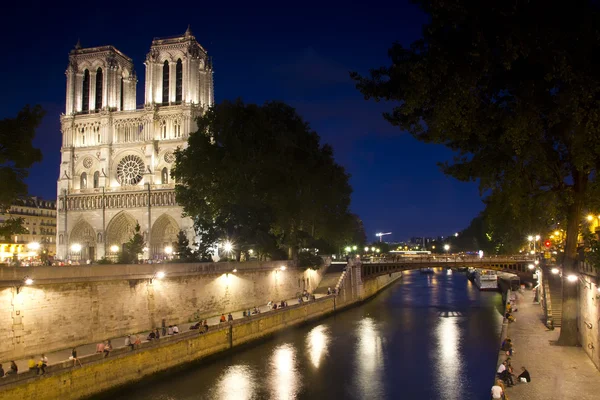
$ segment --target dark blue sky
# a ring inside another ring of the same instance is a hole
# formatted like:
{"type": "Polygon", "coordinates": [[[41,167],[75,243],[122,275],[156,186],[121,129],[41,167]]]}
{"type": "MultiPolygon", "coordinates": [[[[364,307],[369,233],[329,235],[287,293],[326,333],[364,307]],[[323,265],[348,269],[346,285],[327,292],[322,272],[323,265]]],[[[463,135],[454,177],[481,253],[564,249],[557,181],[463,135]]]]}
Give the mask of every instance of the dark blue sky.
{"type": "Polygon", "coordinates": [[[66,80],[65,75],[69,52],[79,38],[83,47],[111,44],[133,59],[138,73],[138,105],[144,101],[144,59],[153,37],[183,34],[189,23],[197,39],[213,57],[216,100],[240,98],[247,102],[261,103],[267,100],[281,100],[291,104],[334,149],[337,161],[350,172],[353,189],[352,209],[363,219],[369,240],[375,240],[374,234],[379,231],[393,231],[392,240],[402,240],[408,237],[447,235],[465,227],[482,208],[476,185],[459,182],[442,174],[435,163],[451,158],[451,153],[441,146],[423,144],[385,122],[380,112],[392,106],[365,101],[348,77],[348,71],[354,70],[364,73],[370,68],[388,64],[387,50],[395,40],[408,45],[420,36],[426,17],[408,1],[350,3],[346,2],[148,2],[80,2],[56,6],[49,2],[23,2],[3,10],[2,33],[5,56],[0,68],[2,89],[0,100],[0,118],[14,116],[24,104],[41,104],[48,112],[37,134],[36,143],[43,150],[44,160],[32,169],[28,180],[31,193],[49,198],[55,198],[60,152],[59,116],[64,110],[66,80]]]}

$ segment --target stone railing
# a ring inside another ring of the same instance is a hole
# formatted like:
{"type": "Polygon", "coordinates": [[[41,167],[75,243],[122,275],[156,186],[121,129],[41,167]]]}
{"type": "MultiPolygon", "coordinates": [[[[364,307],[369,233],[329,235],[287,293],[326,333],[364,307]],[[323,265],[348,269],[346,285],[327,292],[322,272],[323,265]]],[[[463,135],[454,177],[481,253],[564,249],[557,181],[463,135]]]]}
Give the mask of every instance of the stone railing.
{"type": "Polygon", "coordinates": [[[286,260],[280,261],[258,262],[260,261],[211,263],[151,264],[101,265],[51,267],[47,266],[31,267],[24,268],[0,266],[0,287],[19,286],[23,285],[24,277],[32,278],[34,285],[64,282],[97,281],[125,279],[152,279],[158,271],[164,272],[166,277],[173,277],[191,275],[237,273],[262,270],[277,270],[282,267],[291,268],[297,267],[294,261],[286,260]]]}
{"type": "MultiPolygon", "coordinates": [[[[159,190],[148,192],[148,191],[108,193],[93,193],[85,195],[76,195],[67,197],[67,211],[74,211],[92,210],[105,208],[110,209],[115,208],[120,209],[129,208],[148,207],[149,203],[151,207],[173,206],[177,205],[176,200],[175,192],[172,188],[171,190],[159,190]]],[[[64,203],[64,197],[59,197],[59,210],[63,211],[64,203]]]]}

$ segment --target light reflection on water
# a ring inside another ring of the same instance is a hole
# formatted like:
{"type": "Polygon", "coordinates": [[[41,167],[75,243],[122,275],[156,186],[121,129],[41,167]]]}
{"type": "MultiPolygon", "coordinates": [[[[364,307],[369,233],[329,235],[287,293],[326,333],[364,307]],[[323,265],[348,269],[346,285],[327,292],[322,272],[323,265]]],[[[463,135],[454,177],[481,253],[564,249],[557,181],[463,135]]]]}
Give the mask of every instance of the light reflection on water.
{"type": "Polygon", "coordinates": [[[247,365],[234,365],[225,369],[216,383],[212,397],[216,399],[227,400],[250,400],[255,398],[256,386],[256,381],[253,368],[247,365]]]}
{"type": "Polygon", "coordinates": [[[267,373],[271,389],[273,399],[284,400],[295,399],[300,388],[300,381],[298,377],[299,374],[297,370],[296,359],[296,348],[289,343],[285,343],[276,347],[270,359],[270,369],[267,373]]]}
{"type": "Polygon", "coordinates": [[[460,350],[458,318],[452,317],[441,317],[436,330],[437,344],[437,359],[435,363],[437,372],[435,375],[437,380],[436,385],[443,399],[458,399],[461,392],[459,388],[461,381],[460,373],[463,362],[460,350]]]}
{"type": "Polygon", "coordinates": [[[384,392],[383,384],[381,378],[384,368],[384,361],[382,347],[382,340],[381,335],[375,321],[368,317],[360,320],[356,329],[356,334],[358,339],[356,360],[358,369],[356,369],[354,378],[358,387],[359,397],[363,399],[376,399],[383,398],[384,392]]]}
{"type": "Polygon", "coordinates": [[[322,358],[326,356],[328,352],[329,333],[329,329],[324,325],[320,325],[315,327],[308,333],[306,341],[306,345],[310,359],[310,360],[314,367],[318,369],[322,358]]]}

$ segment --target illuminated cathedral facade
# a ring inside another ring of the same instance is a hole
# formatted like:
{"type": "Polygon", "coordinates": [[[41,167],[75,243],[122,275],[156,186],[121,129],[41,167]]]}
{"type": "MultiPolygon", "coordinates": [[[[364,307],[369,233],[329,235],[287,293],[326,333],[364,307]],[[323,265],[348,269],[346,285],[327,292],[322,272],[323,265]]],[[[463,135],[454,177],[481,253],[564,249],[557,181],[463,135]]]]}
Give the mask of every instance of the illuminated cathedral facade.
{"type": "Polygon", "coordinates": [[[139,224],[146,243],[144,259],[163,259],[176,242],[179,231],[183,230],[192,242],[194,236],[192,219],[182,217],[182,210],[175,200],[174,183],[170,175],[176,148],[186,146],[188,135],[197,129],[196,118],[214,103],[213,73],[211,59],[189,29],[181,36],[154,39],[144,63],[146,69],[145,100],[143,105],[136,105],[136,90],[137,78],[132,60],[113,46],[82,48],[79,44],[70,52],[67,70],[66,112],[61,117],[62,139],[60,173],[57,185],[57,258],[64,260],[93,260],[116,255],[132,236],[136,225],[139,224]]]}

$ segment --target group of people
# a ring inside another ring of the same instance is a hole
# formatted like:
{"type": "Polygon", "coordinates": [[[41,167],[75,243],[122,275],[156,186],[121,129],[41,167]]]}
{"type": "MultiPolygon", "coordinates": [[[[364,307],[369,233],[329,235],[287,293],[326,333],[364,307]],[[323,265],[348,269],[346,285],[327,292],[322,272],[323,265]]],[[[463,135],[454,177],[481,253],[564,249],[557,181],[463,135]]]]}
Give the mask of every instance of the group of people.
{"type": "Polygon", "coordinates": [[[506,307],[505,314],[505,318],[509,321],[507,322],[511,323],[516,321],[516,318],[512,315],[513,313],[518,311],[518,309],[517,308],[513,306],[512,301],[508,301],[506,307]]]}
{"type": "Polygon", "coordinates": [[[209,326],[206,319],[203,321],[201,320],[195,324],[191,326],[190,325],[190,330],[200,330],[201,325],[204,328],[202,332],[201,330],[200,333],[208,332],[209,326]]]}
{"type": "Polygon", "coordinates": [[[110,339],[103,342],[98,343],[96,346],[96,353],[104,354],[104,357],[108,357],[113,348],[111,340],[110,339]]]}
{"type": "Polygon", "coordinates": [[[253,310],[248,309],[243,311],[243,317],[249,317],[252,315],[260,314],[260,309],[259,309],[255,306],[253,309],[253,310]]]}
{"type": "Polygon", "coordinates": [[[15,361],[11,361],[10,366],[10,368],[5,372],[1,363],[0,365],[0,378],[3,377],[18,373],[18,367],[15,361]]]}

